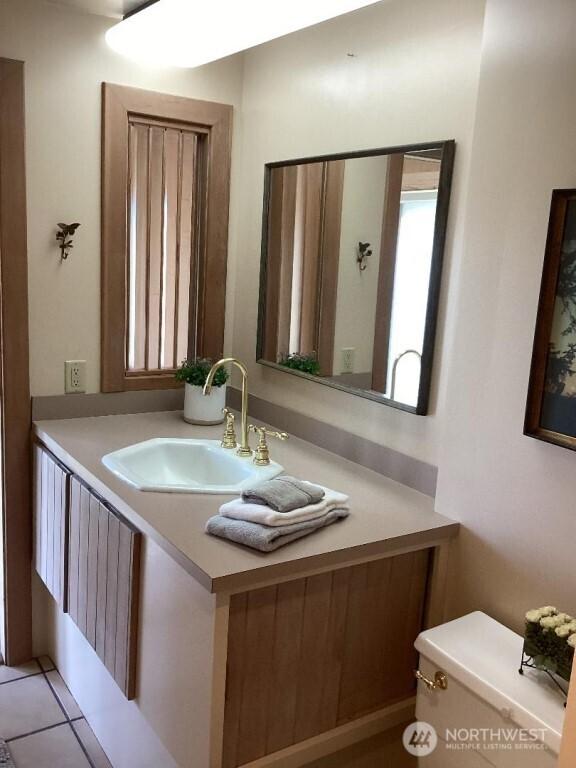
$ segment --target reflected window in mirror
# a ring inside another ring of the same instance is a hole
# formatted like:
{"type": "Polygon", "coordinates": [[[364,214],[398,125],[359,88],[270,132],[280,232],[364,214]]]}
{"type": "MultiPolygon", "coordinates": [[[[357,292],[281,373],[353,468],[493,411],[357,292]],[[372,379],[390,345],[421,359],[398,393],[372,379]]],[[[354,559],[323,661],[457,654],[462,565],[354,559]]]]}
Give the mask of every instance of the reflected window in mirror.
{"type": "Polygon", "coordinates": [[[440,277],[454,150],[453,141],[433,144],[269,164],[266,170],[258,357],[262,363],[417,413],[427,412],[440,277]]]}

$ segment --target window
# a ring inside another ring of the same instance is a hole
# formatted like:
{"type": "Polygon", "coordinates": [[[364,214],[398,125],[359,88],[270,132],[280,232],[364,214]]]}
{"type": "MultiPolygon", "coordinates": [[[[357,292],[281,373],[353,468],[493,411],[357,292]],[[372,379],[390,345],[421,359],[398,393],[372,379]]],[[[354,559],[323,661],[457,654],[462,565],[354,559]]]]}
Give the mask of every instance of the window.
{"type": "Polygon", "coordinates": [[[223,343],[228,216],[231,116],[232,107],[104,84],[103,97],[102,342],[102,391],[116,391],[177,386],[173,372],[184,358],[198,356],[221,357],[223,343]]]}
{"type": "Polygon", "coordinates": [[[387,395],[415,407],[418,400],[420,373],[432,257],[432,246],[434,233],[437,201],[437,189],[426,191],[403,191],[400,200],[400,209],[391,315],[388,368],[396,374],[390,378],[390,390],[387,395]],[[395,389],[392,393],[392,378],[395,389]]]}

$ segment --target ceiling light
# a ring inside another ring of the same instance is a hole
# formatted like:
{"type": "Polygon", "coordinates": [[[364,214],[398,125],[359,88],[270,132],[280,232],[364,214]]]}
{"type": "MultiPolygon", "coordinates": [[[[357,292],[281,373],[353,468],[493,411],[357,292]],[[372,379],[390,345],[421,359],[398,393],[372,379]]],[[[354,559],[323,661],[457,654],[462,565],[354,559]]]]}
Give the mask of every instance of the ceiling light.
{"type": "Polygon", "coordinates": [[[142,9],[127,15],[123,20],[108,31],[106,37],[108,44],[119,53],[143,63],[187,67],[195,67],[239,52],[290,33],[372,4],[379,0],[157,0],[151,4],[145,4],[142,9]]]}

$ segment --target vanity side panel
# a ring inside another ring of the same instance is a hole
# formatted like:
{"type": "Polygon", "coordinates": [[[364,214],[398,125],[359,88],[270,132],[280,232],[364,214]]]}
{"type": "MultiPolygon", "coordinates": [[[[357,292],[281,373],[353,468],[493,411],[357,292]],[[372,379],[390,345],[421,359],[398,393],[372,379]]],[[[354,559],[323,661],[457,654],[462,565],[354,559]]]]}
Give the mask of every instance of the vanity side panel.
{"type": "Polygon", "coordinates": [[[78,569],[79,563],[80,519],[79,515],[80,509],[80,502],[81,486],[78,480],[73,477],[70,482],[69,537],[68,591],[68,605],[70,616],[77,625],[78,621],[78,607],[79,573],[78,569]]]}
{"type": "Polygon", "coordinates": [[[68,616],[63,614],[39,580],[35,581],[34,598],[35,655],[47,654],[51,656],[115,768],[206,768],[209,764],[215,598],[149,538],[143,536],[141,556],[139,628],[137,635],[138,651],[136,677],[138,682],[135,700],[127,700],[94,650],[68,616]]]}
{"type": "Polygon", "coordinates": [[[64,555],[66,551],[68,538],[68,500],[69,472],[57,462],[55,458],[40,445],[34,444],[34,546],[33,563],[38,574],[56,601],[61,605],[63,610],[67,610],[67,572],[64,555]]]}
{"type": "Polygon", "coordinates": [[[423,627],[430,561],[430,550],[422,550],[353,566],[231,596],[228,653],[228,673],[224,725],[224,768],[235,768],[314,737],[413,697],[416,688],[413,673],[416,661],[414,641],[423,627]]]}
{"type": "Polygon", "coordinates": [[[79,546],[69,548],[69,572],[78,573],[78,588],[69,584],[71,604],[76,591],[78,596],[77,616],[71,614],[79,629],[100,658],[127,698],[134,698],[136,683],[135,675],[137,648],[137,622],[139,598],[140,549],[142,534],[137,531],[112,508],[101,502],[97,495],[81,484],[79,493],[72,494],[72,516],[79,526],[79,546]]]}

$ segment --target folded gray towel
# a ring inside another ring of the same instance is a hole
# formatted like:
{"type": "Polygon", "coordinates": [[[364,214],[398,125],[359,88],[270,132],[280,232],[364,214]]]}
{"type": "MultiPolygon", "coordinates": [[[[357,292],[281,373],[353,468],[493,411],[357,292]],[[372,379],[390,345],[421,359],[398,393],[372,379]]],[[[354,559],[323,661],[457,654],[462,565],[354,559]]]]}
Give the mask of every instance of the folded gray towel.
{"type": "Polygon", "coordinates": [[[206,532],[213,535],[265,552],[270,552],[348,516],[350,511],[346,509],[336,509],[329,512],[323,517],[285,526],[267,526],[242,520],[238,520],[217,515],[209,519],[206,525],[206,532]]]}
{"type": "Polygon", "coordinates": [[[246,502],[265,505],[278,512],[284,513],[320,502],[325,494],[323,487],[289,476],[281,476],[266,482],[254,489],[247,489],[242,494],[242,499],[246,502]]]}

